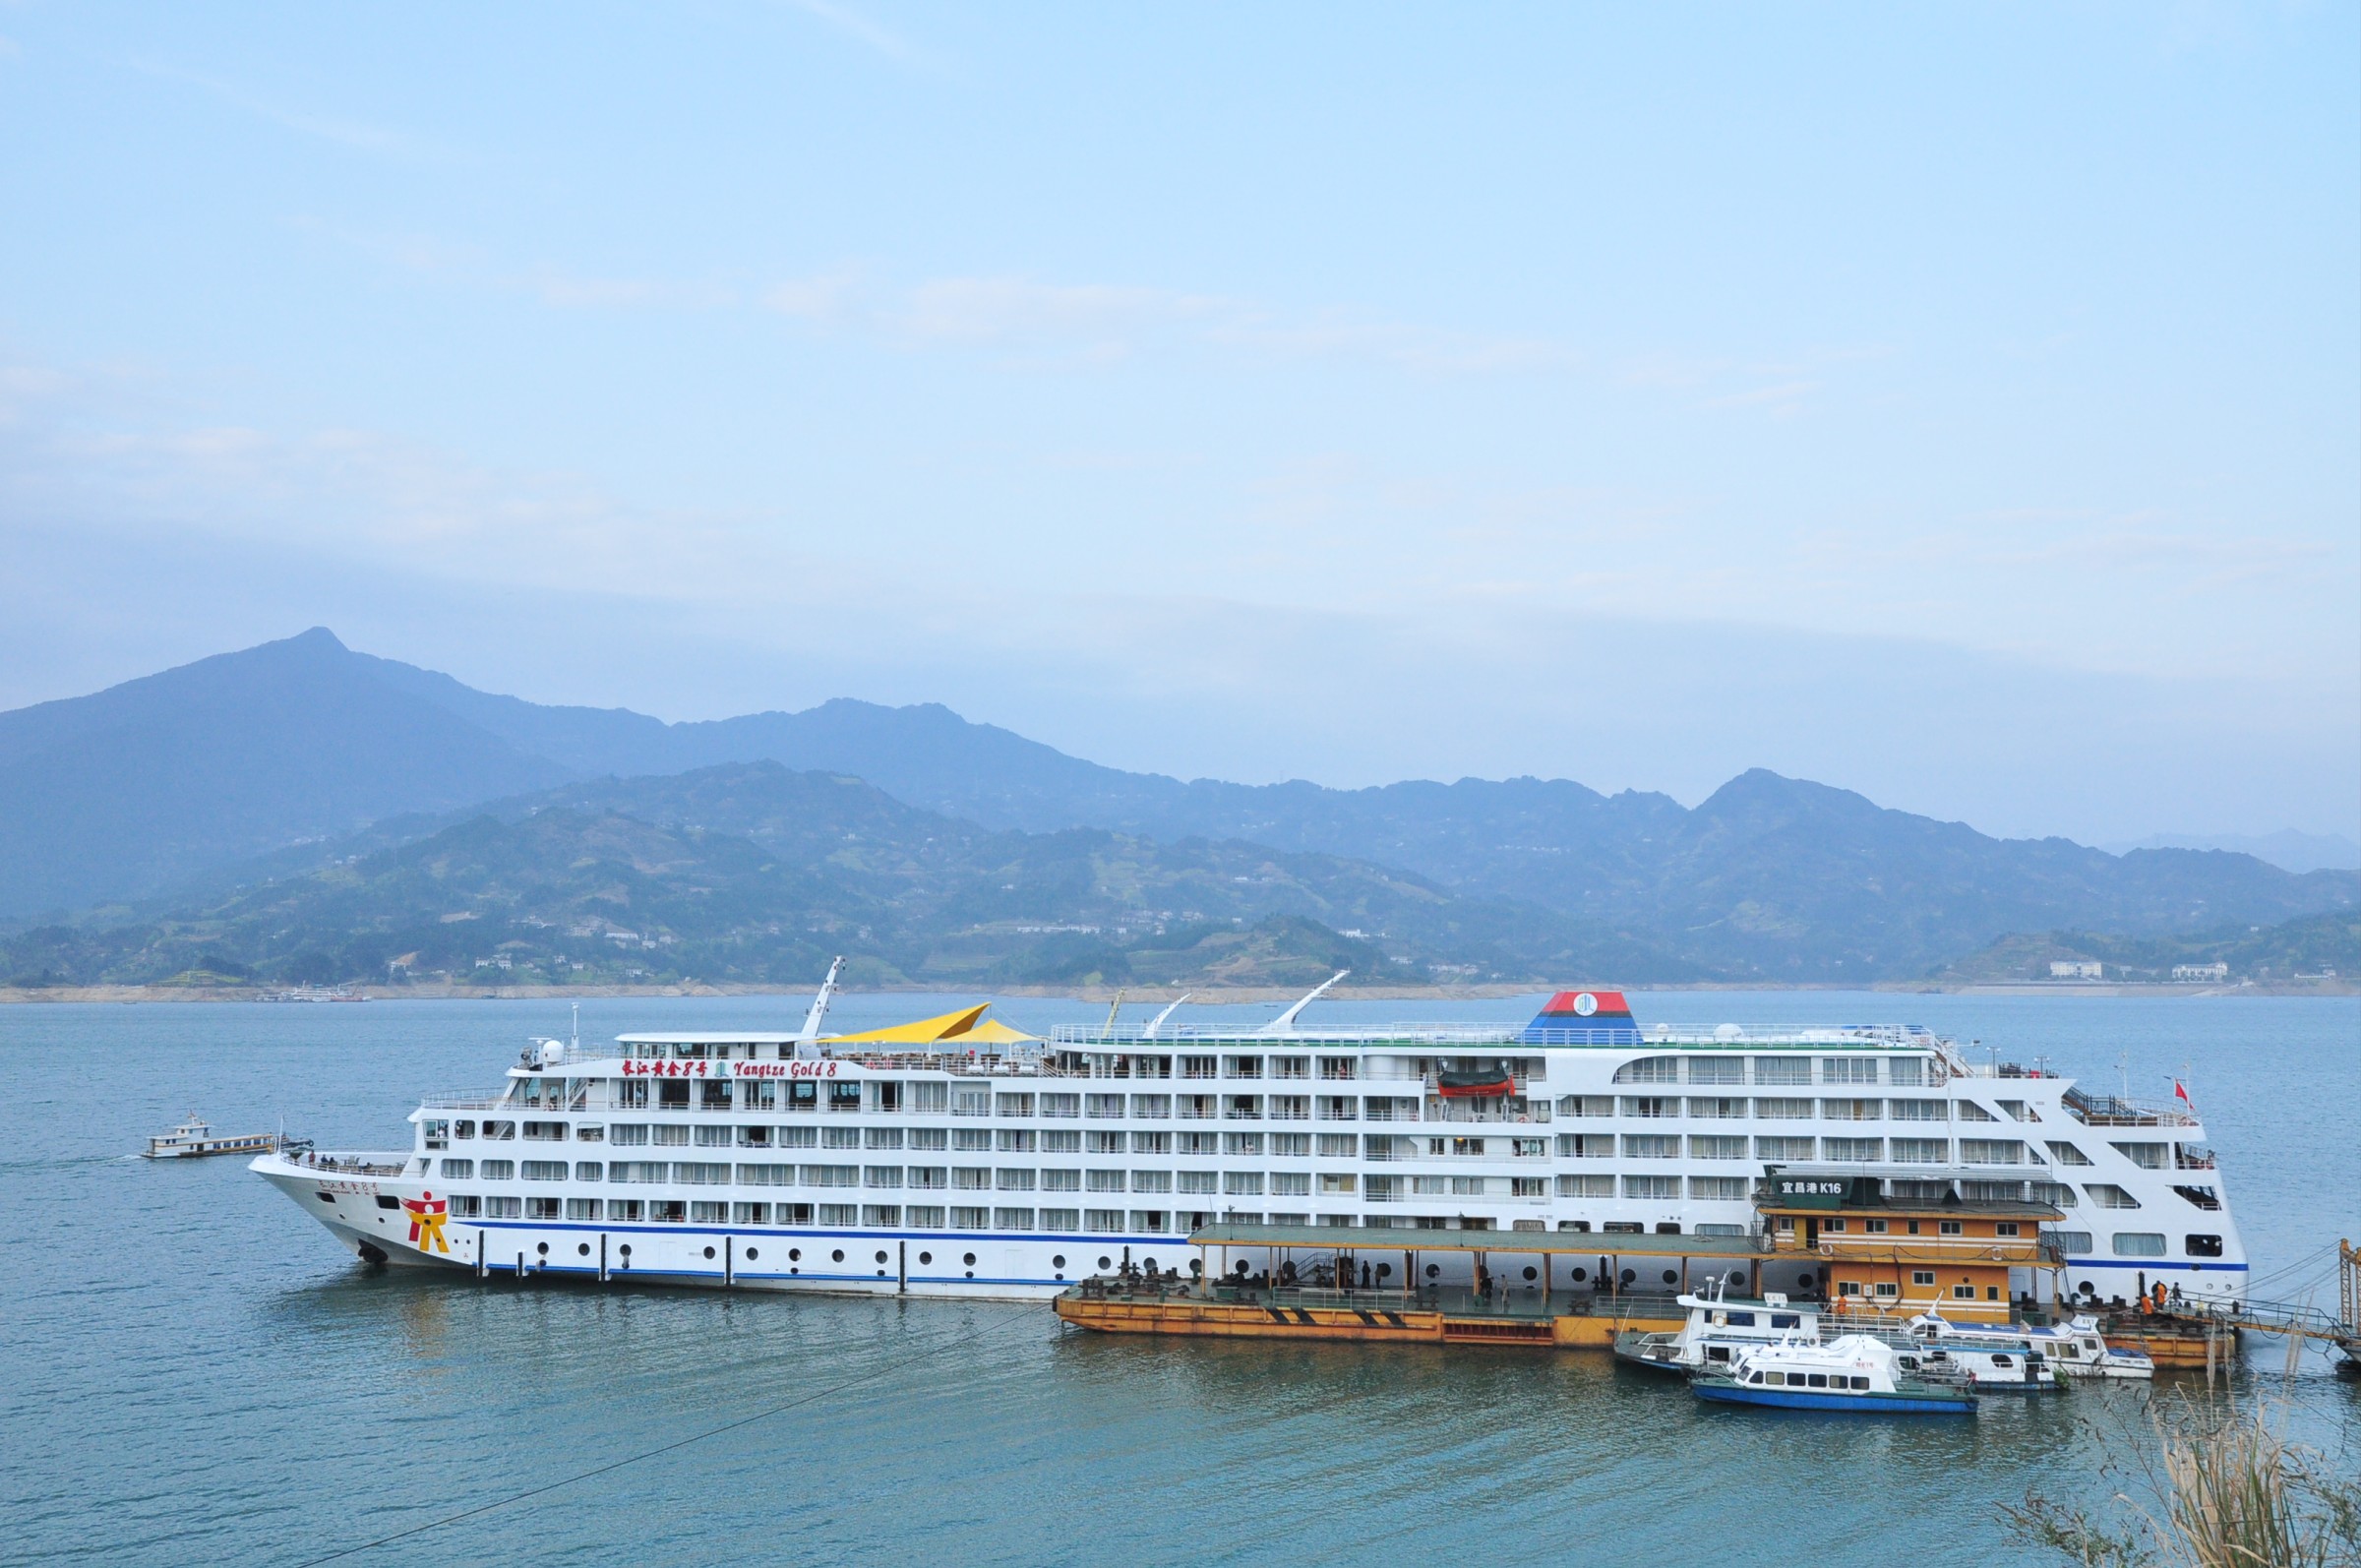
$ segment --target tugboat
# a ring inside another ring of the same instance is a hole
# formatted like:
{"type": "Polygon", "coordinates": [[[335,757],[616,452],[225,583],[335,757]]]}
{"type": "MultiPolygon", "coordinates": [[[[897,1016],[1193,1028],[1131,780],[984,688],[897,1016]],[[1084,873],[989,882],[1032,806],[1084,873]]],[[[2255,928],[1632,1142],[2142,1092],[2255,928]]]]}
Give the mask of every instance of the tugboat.
{"type": "Polygon", "coordinates": [[[1699,1371],[1690,1383],[1697,1398],[1723,1403],[1853,1414],[1973,1415],[1978,1407],[1975,1395],[1909,1375],[1900,1366],[1900,1352],[1868,1335],[1846,1335],[1823,1344],[1789,1342],[1749,1349],[1737,1355],[1728,1371],[1699,1371]]]}
{"type": "Polygon", "coordinates": [[[152,1159],[200,1157],[226,1154],[264,1154],[278,1151],[281,1139],[274,1133],[268,1133],[222,1137],[212,1136],[209,1125],[192,1111],[184,1121],[166,1134],[151,1136],[142,1157],[152,1159]]]}

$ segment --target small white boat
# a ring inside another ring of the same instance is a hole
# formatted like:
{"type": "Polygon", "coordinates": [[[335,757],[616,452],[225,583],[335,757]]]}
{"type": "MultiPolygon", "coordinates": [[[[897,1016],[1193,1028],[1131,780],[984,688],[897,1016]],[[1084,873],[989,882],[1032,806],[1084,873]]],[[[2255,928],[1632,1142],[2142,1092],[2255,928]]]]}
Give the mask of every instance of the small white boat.
{"type": "Polygon", "coordinates": [[[1645,1367],[1673,1372],[1727,1368],[1736,1355],[1751,1346],[1796,1340],[1816,1343],[1820,1334],[1816,1307],[1790,1304],[1784,1293],[1769,1293],[1761,1300],[1726,1297],[1725,1281],[1719,1281],[1707,1292],[1675,1297],[1688,1314],[1681,1330],[1641,1333],[1627,1330],[1616,1335],[1612,1351],[1619,1359],[1645,1367]]]}
{"type": "Polygon", "coordinates": [[[142,1157],[153,1159],[203,1157],[215,1155],[272,1153],[279,1148],[278,1134],[270,1133],[217,1137],[212,1135],[209,1125],[192,1111],[187,1119],[166,1134],[151,1136],[142,1157]]]}
{"type": "Polygon", "coordinates": [[[1898,1346],[1904,1369],[1939,1382],[1962,1378],[1980,1392],[2051,1392],[2061,1387],[2045,1351],[2033,1344],[2025,1330],[1996,1326],[1963,1327],[1932,1311],[1908,1320],[1907,1341],[1898,1346]]]}
{"type": "Polygon", "coordinates": [[[2110,1346],[2101,1334],[2095,1316],[2081,1313],[2064,1326],[2029,1327],[2024,1331],[2030,1348],[2037,1349],[2057,1371],[2066,1375],[2144,1380],[2154,1378],[2154,1361],[2144,1352],[2110,1346]]]}
{"type": "Polygon", "coordinates": [[[1792,1342],[1749,1348],[1740,1353],[1727,1370],[1700,1370],[1690,1379],[1693,1394],[1708,1401],[1777,1408],[1861,1414],[1974,1415],[1977,1401],[1962,1388],[1931,1383],[1903,1370],[1900,1352],[1870,1335],[1847,1335],[1823,1343],[1792,1342]]]}

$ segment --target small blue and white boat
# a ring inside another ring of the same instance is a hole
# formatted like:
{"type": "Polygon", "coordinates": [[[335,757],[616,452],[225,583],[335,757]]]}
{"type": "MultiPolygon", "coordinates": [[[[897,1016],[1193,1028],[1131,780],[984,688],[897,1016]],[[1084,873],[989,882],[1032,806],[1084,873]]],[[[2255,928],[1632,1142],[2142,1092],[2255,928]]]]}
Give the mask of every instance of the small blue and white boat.
{"type": "Polygon", "coordinates": [[[1865,1335],[1847,1335],[1822,1343],[1788,1342],[1742,1351],[1726,1372],[1700,1371],[1690,1379],[1696,1397],[1721,1403],[1853,1414],[1974,1415],[1978,1404],[1973,1394],[1907,1375],[1899,1365],[1899,1353],[1884,1341],[1865,1335]]]}

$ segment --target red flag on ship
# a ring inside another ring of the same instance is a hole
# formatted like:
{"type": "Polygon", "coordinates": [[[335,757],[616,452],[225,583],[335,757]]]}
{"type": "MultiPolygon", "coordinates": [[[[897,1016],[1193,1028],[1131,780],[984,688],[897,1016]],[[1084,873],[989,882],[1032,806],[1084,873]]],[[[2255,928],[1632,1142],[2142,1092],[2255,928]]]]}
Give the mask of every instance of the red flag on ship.
{"type": "Polygon", "coordinates": [[[2181,1080],[2176,1076],[2174,1080],[2176,1098],[2193,1109],[2193,1102],[2181,1080]]]}

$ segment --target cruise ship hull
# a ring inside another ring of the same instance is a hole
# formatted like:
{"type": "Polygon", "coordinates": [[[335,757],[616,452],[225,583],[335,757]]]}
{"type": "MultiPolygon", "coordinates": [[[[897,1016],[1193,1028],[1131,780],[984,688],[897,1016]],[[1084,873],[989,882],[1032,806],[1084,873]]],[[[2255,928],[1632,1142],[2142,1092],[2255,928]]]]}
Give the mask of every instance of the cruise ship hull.
{"type": "MultiPolygon", "coordinates": [[[[664,1226],[607,1227],[560,1223],[446,1221],[439,1229],[441,1246],[414,1235],[405,1202],[431,1201],[431,1183],[411,1177],[324,1174],[273,1155],[249,1166],[322,1225],[347,1251],[372,1264],[515,1277],[548,1276],[592,1282],[875,1296],[922,1295],[991,1299],[1051,1299],[1079,1278],[1130,1264],[1141,1269],[1182,1268],[1193,1251],[1181,1237],[1057,1236],[1022,1237],[943,1232],[664,1226]]],[[[351,1162],[398,1162],[401,1155],[350,1156],[351,1162]]]]}

